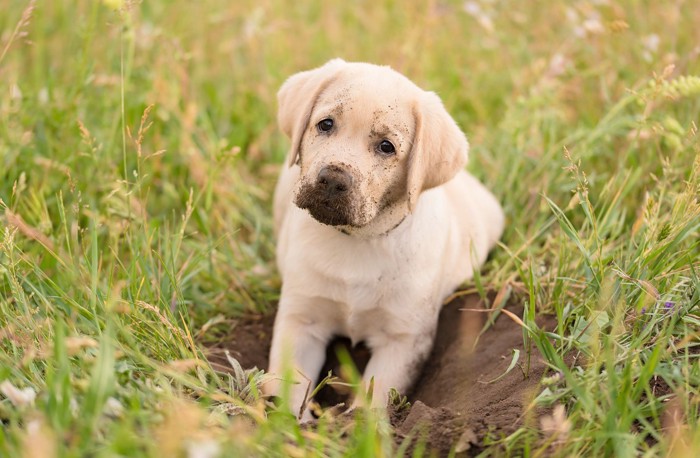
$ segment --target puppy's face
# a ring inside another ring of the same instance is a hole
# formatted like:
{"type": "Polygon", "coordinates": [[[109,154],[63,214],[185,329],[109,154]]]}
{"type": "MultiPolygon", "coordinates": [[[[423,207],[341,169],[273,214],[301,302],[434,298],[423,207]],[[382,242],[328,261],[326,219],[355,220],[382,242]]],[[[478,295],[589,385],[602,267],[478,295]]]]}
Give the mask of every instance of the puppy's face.
{"type": "Polygon", "coordinates": [[[415,104],[415,90],[393,75],[374,71],[345,71],[320,94],[313,108],[300,147],[301,178],[297,186],[295,202],[300,208],[308,210],[315,219],[324,224],[362,227],[374,219],[380,211],[406,198],[407,159],[415,132],[415,120],[412,109],[415,104]]]}
{"type": "Polygon", "coordinates": [[[441,184],[450,179],[466,162],[467,140],[445,111],[437,97],[420,89],[400,74],[386,67],[335,60],[318,69],[294,75],[280,90],[280,124],[293,140],[291,160],[301,166],[301,177],[296,187],[294,201],[297,206],[308,211],[319,222],[333,226],[366,227],[387,209],[403,206],[408,212],[422,190],[441,184]]]}

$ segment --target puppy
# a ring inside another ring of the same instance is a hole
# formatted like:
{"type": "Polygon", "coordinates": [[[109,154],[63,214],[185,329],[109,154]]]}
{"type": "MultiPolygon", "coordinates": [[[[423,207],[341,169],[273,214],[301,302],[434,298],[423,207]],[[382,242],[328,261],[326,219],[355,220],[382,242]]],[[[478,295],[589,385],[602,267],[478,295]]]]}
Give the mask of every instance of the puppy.
{"type": "Polygon", "coordinates": [[[466,137],[446,111],[437,95],[423,90],[392,69],[365,63],[349,63],[337,58],[316,69],[295,74],[285,82],[278,93],[280,129],[292,140],[287,165],[281,173],[274,196],[274,219],[278,237],[277,262],[283,283],[270,354],[269,372],[274,375],[262,389],[268,394],[278,394],[285,367],[292,367],[291,408],[303,421],[312,418],[304,404],[324,362],[326,345],[333,336],[347,336],[355,343],[364,341],[373,353],[362,378],[366,389],[373,383],[372,406],[385,406],[390,388],[403,392],[409,389],[431,351],[442,301],[481,266],[503,231],[504,212],[493,195],[464,169],[469,151],[466,137]]]}

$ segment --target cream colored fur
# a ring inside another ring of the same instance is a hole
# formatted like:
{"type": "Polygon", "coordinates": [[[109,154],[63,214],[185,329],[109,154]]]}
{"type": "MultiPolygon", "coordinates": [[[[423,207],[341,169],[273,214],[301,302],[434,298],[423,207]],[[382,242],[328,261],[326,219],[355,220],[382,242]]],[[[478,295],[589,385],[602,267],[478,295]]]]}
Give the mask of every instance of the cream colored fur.
{"type": "MultiPolygon", "coordinates": [[[[405,77],[387,67],[361,63],[347,63],[337,58],[316,69],[290,76],[279,91],[279,125],[291,141],[291,151],[275,191],[274,216],[278,239],[277,260],[283,284],[272,344],[269,373],[280,378],[288,364],[293,370],[296,384],[292,386],[291,406],[304,420],[311,417],[302,404],[315,383],[325,357],[325,346],[334,335],[347,336],[355,343],[364,341],[373,353],[362,379],[367,387],[374,377],[373,406],[385,406],[389,389],[408,390],[431,351],[442,301],[481,266],[503,231],[504,218],[500,205],[489,191],[463,169],[467,160],[468,142],[435,93],[423,91],[405,77]],[[338,227],[322,224],[296,205],[300,188],[318,186],[319,171],[329,165],[351,177],[351,188],[345,192],[348,204],[342,208],[349,223],[338,227]],[[388,139],[395,147],[396,153],[388,156],[378,151],[378,143],[388,139]],[[321,132],[317,126],[322,119],[333,119],[334,127],[331,133],[321,132]]],[[[278,394],[280,381],[275,377],[263,387],[268,394],[278,394]]]]}

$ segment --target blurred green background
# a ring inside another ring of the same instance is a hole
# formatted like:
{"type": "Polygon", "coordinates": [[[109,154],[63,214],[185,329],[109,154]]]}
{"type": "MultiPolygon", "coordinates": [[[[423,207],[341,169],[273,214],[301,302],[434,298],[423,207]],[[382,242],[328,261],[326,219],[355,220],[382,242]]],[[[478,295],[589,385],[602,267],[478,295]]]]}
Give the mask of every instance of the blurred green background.
{"type": "Polygon", "coordinates": [[[493,449],[512,454],[615,455],[690,453],[698,443],[698,230],[700,82],[700,4],[696,1],[588,0],[558,2],[532,0],[293,2],[271,0],[203,1],[4,1],[0,18],[0,368],[0,379],[35,391],[37,400],[22,408],[5,396],[0,403],[0,455],[93,456],[188,454],[185,438],[213,441],[229,453],[378,456],[396,453],[388,429],[371,422],[346,434],[327,425],[314,436],[302,432],[295,423],[254,410],[254,428],[220,413],[228,406],[255,406],[256,372],[231,377],[216,373],[202,360],[204,345],[226,338],[238,315],[270,311],[279,295],[269,203],[277,172],[288,144],[275,125],[276,91],[287,76],[337,57],[392,66],[424,88],[438,93],[473,145],[469,169],[486,182],[503,203],[509,222],[503,241],[483,273],[467,286],[485,296],[487,290],[501,291],[526,304],[524,340],[566,377],[562,385],[547,387],[543,404],[564,403],[574,429],[563,438],[549,440],[535,423],[506,438],[493,438],[493,449]],[[536,332],[533,316],[544,311],[558,314],[559,328],[548,335],[536,332]],[[664,406],[673,398],[682,422],[664,420],[664,406]],[[580,366],[568,367],[560,356],[574,351],[586,356],[580,366]],[[664,380],[668,394],[657,398],[648,381],[664,380]],[[675,305],[673,318],[654,310],[667,302],[675,305]],[[182,422],[168,420],[169,405],[184,413],[182,422]],[[105,410],[112,398],[123,407],[118,415],[105,410]]]}

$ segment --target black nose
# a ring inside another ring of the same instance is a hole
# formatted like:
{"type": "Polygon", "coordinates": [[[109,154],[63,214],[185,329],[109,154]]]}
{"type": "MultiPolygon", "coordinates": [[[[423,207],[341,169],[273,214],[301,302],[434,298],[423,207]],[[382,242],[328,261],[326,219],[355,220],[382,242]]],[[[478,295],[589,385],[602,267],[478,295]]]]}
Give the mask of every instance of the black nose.
{"type": "Polygon", "coordinates": [[[329,197],[336,197],[345,193],[349,190],[352,184],[352,178],[350,174],[338,167],[334,166],[326,166],[321,169],[318,175],[317,182],[326,192],[329,197]]]}

